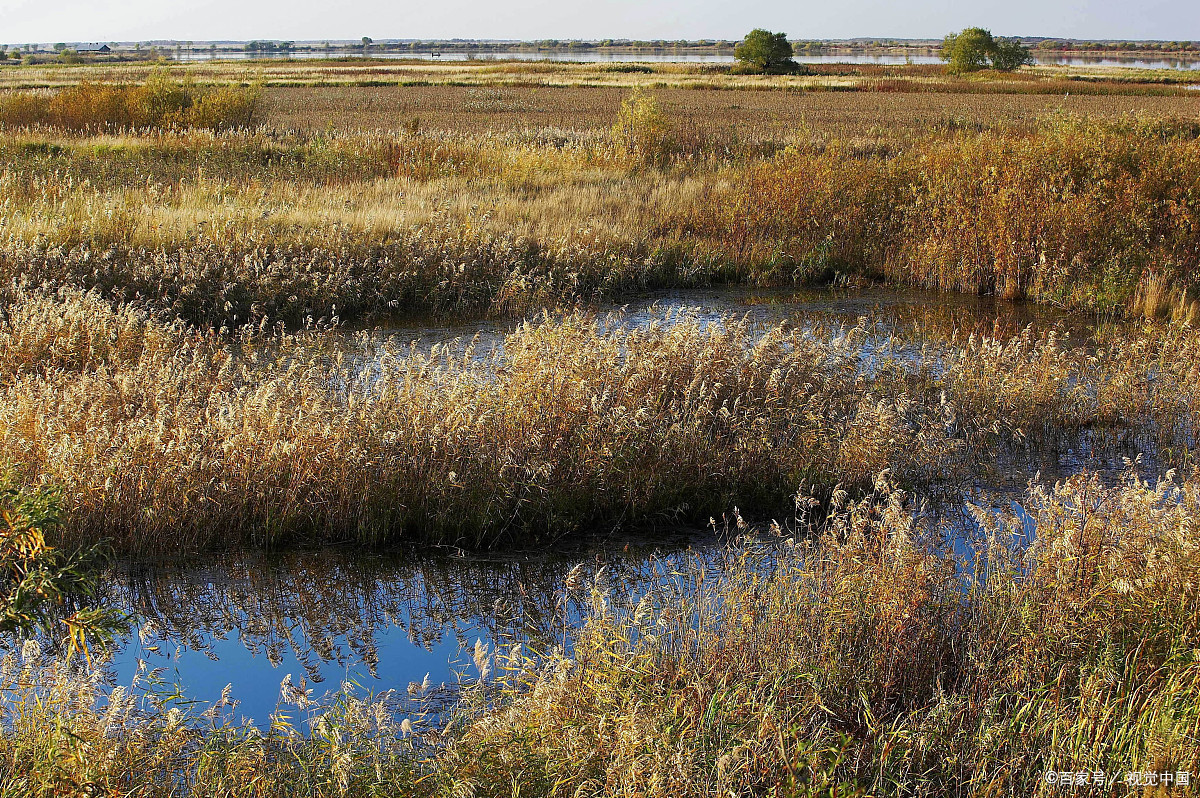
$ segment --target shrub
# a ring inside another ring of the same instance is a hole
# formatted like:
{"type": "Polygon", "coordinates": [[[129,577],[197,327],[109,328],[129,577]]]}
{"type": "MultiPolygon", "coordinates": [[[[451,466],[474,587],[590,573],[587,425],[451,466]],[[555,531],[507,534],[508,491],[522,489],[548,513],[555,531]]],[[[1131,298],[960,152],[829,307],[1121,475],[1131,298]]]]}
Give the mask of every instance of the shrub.
{"type": "Polygon", "coordinates": [[[991,57],[993,68],[1004,72],[1014,71],[1025,65],[1032,65],[1034,61],[1031,51],[1015,38],[995,40],[995,46],[991,57]]]}
{"type": "Polygon", "coordinates": [[[672,145],[672,133],[670,123],[653,95],[645,92],[639,86],[623,101],[617,119],[612,129],[612,137],[618,151],[626,160],[634,164],[645,164],[662,163],[669,157],[672,145]]]}
{"type": "Polygon", "coordinates": [[[0,123],[6,127],[50,126],[70,130],[98,132],[142,128],[185,128],[194,127],[218,130],[251,126],[257,121],[260,93],[256,86],[203,89],[189,82],[174,80],[166,70],[155,70],[142,86],[109,85],[87,82],[60,90],[52,95],[34,92],[14,92],[0,100],[0,123]]]}
{"type": "Polygon", "coordinates": [[[101,608],[80,606],[79,601],[95,595],[97,586],[93,567],[100,554],[100,547],[68,553],[48,545],[47,536],[57,534],[60,510],[58,493],[48,489],[28,490],[17,487],[12,472],[1,472],[0,477],[0,631],[25,637],[41,633],[56,639],[65,634],[66,656],[70,658],[78,652],[87,654],[93,642],[106,643],[122,624],[118,617],[101,608]]]}

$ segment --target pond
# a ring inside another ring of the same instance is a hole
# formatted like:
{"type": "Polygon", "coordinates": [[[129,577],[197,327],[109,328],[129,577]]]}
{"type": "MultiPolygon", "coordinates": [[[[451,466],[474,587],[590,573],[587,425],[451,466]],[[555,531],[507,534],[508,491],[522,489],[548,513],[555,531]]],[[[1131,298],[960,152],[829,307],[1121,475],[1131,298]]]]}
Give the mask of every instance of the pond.
{"type": "MultiPolygon", "coordinates": [[[[451,697],[459,680],[478,676],[471,656],[478,640],[490,647],[520,641],[542,652],[561,644],[565,628],[579,622],[583,610],[573,601],[563,601],[562,586],[573,568],[590,580],[602,568],[617,595],[630,595],[670,573],[680,558],[719,558],[727,542],[713,530],[676,529],[653,540],[616,538],[604,530],[571,548],[484,555],[450,549],[365,553],[351,549],[212,555],[199,560],[125,563],[107,575],[105,593],[113,604],[139,616],[140,627],[124,641],[108,668],[115,684],[128,684],[141,672],[144,687],[188,701],[213,701],[229,683],[243,717],[262,724],[275,709],[285,676],[320,695],[351,681],[363,691],[405,693],[411,683],[427,682],[451,697]]],[[[631,329],[691,319],[703,325],[723,325],[742,320],[764,330],[785,321],[794,325],[853,324],[864,318],[888,329],[961,328],[1015,332],[1030,324],[1059,329],[1071,345],[1086,346],[1089,323],[1042,306],[911,290],[877,289],[770,290],[716,289],[648,293],[620,305],[594,309],[603,323],[631,329]]],[[[346,347],[363,348],[388,339],[426,351],[435,346],[465,347],[473,339],[479,352],[495,351],[522,319],[441,324],[391,323],[365,330],[334,332],[346,347]]],[[[1068,473],[1085,465],[1072,451],[1063,451],[1055,461],[1037,465],[1049,473],[1068,473]]],[[[1001,495],[1023,485],[1033,473],[1025,469],[1012,478],[1012,484],[979,486],[1001,495]]]]}

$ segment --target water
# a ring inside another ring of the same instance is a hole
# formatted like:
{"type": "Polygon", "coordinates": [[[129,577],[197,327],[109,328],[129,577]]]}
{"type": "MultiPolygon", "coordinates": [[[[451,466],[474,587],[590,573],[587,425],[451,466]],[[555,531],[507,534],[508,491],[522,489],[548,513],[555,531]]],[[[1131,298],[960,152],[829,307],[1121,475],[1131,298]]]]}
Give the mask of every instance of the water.
{"type": "Polygon", "coordinates": [[[470,681],[480,676],[472,656],[477,640],[490,647],[519,642],[540,653],[562,645],[563,628],[579,623],[579,596],[563,600],[565,577],[578,565],[588,585],[604,567],[607,582],[622,595],[634,594],[659,578],[693,543],[700,553],[717,550],[711,535],[693,531],[655,544],[606,541],[581,549],[485,556],[446,551],[369,554],[336,551],[296,552],[279,555],[248,553],[206,557],[202,565],[186,561],[126,564],[112,571],[105,592],[112,604],[135,611],[142,620],[108,667],[114,684],[130,684],[142,672],[143,689],[205,703],[216,699],[229,683],[241,719],[262,724],[276,709],[284,677],[313,691],[314,699],[352,682],[360,694],[393,690],[405,695],[411,682],[430,683],[430,694],[452,700],[461,680],[470,681]]]}
{"type": "MultiPolygon", "coordinates": [[[[663,50],[651,52],[576,52],[542,51],[464,52],[442,51],[435,57],[430,50],[415,52],[380,52],[372,50],[369,57],[379,59],[412,59],[426,61],[477,61],[502,60],[580,62],[597,63],[622,62],[669,63],[734,63],[733,54],[681,53],[663,50]]],[[[1121,67],[1145,69],[1200,70],[1200,58],[1143,58],[1036,55],[1035,60],[1038,65],[1121,67]]],[[[289,54],[277,53],[249,53],[238,51],[218,50],[215,54],[207,50],[179,50],[173,55],[180,61],[238,60],[259,59],[277,60],[294,59],[349,58],[363,57],[362,51],[297,51],[289,54]]],[[[939,64],[944,62],[935,54],[928,52],[924,54],[901,55],[895,54],[797,54],[794,59],[800,63],[819,64],[876,64],[880,65],[939,64]]]]}
{"type": "MultiPolygon", "coordinates": [[[[582,611],[578,603],[559,601],[568,572],[580,564],[589,579],[604,566],[617,595],[628,597],[658,582],[684,557],[719,558],[723,542],[707,530],[682,529],[656,541],[601,538],[576,548],[482,556],[449,549],[370,554],[332,549],[274,555],[239,553],[193,560],[125,564],[112,572],[105,586],[109,601],[143,618],[138,632],[129,636],[108,668],[115,684],[129,684],[140,671],[154,675],[147,688],[201,702],[215,700],[230,683],[242,717],[262,724],[275,709],[285,675],[320,695],[350,680],[360,692],[394,691],[405,697],[410,683],[430,680],[434,694],[452,700],[460,680],[479,676],[471,655],[477,640],[491,647],[519,641],[543,652],[562,642],[564,629],[579,622],[582,611]]],[[[1030,324],[1060,328],[1068,340],[1087,341],[1088,324],[1042,306],[909,290],[732,290],[654,291],[618,307],[595,309],[603,323],[627,329],[670,324],[683,317],[703,325],[725,325],[742,320],[763,331],[785,320],[795,325],[854,324],[864,318],[884,329],[969,328],[1015,332],[1030,324]]],[[[461,347],[473,338],[482,352],[495,351],[521,319],[443,324],[382,324],[373,329],[338,333],[344,346],[370,351],[372,344],[388,340],[427,351],[435,345],[461,347]]],[[[1044,467],[1076,470],[1083,465],[1067,453],[1044,467]]],[[[1010,493],[1014,485],[980,486],[1010,493]]],[[[1017,488],[1031,475],[1020,471],[1017,488]]]]}
{"type": "MultiPolygon", "coordinates": [[[[619,304],[589,308],[605,325],[630,330],[674,323],[683,319],[693,320],[703,327],[746,320],[758,331],[786,322],[805,327],[819,323],[854,324],[861,318],[902,328],[931,323],[943,328],[978,328],[990,333],[995,325],[1011,333],[1029,325],[1060,326],[1069,332],[1087,332],[1088,324],[1079,318],[1042,305],[1003,301],[985,297],[896,288],[840,289],[816,288],[762,289],[734,287],[725,288],[648,291],[619,304]]],[[[523,319],[473,320],[450,324],[385,321],[365,330],[372,341],[415,346],[418,352],[426,353],[435,345],[460,350],[473,343],[477,357],[484,358],[502,349],[504,337],[526,322],[536,323],[544,316],[539,311],[523,319]]]]}

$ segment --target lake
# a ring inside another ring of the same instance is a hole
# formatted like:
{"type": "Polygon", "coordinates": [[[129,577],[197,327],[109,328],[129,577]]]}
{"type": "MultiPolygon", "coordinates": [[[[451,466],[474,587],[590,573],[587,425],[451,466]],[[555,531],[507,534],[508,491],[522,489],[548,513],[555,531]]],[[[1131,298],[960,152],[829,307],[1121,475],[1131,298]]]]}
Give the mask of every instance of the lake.
{"type": "MultiPolygon", "coordinates": [[[[416,52],[370,52],[370,58],[452,61],[487,60],[560,61],[565,62],[734,63],[733,54],[676,53],[669,51],[641,52],[588,52],[530,51],[480,52],[475,53],[444,51],[435,56],[427,50],[416,52]]],[[[1172,58],[1141,58],[1038,55],[1034,57],[1038,65],[1087,66],[1187,70],[1200,69],[1200,57],[1172,58]]],[[[363,57],[359,51],[298,51],[290,54],[274,53],[249,53],[238,51],[178,50],[174,56],[180,61],[193,61],[265,59],[306,59],[363,57]]],[[[934,52],[911,55],[883,54],[797,54],[794,59],[800,63],[821,64],[843,63],[891,65],[944,63],[934,52]]]]}

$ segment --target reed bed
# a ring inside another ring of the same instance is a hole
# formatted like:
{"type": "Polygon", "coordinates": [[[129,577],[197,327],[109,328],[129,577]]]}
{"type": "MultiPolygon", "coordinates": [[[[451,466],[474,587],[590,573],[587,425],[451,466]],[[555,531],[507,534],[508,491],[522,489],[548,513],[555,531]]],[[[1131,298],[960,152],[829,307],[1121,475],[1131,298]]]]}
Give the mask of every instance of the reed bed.
{"type": "Polygon", "coordinates": [[[885,477],[859,502],[840,495],[823,523],[801,514],[792,530],[804,538],[732,548],[717,568],[707,559],[671,566],[661,584],[638,596],[615,595],[606,576],[567,575],[561,596],[589,604],[588,621],[557,651],[476,646],[471,683],[451,716],[422,714],[419,683],[405,697],[363,696],[347,685],[321,701],[287,677],[277,711],[264,727],[233,721],[234,686],[207,708],[185,709],[123,687],[107,690],[96,675],[69,671],[32,648],[5,657],[0,685],[0,782],[6,791],[40,796],[75,791],[97,794],[261,796],[474,795],[702,796],[907,794],[916,796],[1059,795],[1062,788],[1044,774],[1103,772],[1120,793],[1139,794],[1124,774],[1172,773],[1155,794],[1186,795],[1176,775],[1200,769],[1200,686],[1196,657],[1200,482],[1168,474],[1151,484],[1130,473],[1110,486],[1085,473],[1051,486],[1033,484],[1022,502],[1025,513],[975,509],[975,532],[955,546],[885,477]]]}
{"type": "Polygon", "coordinates": [[[835,142],[793,147],[771,162],[750,167],[745,179],[715,191],[680,221],[685,235],[712,236],[733,257],[796,270],[802,276],[814,270],[844,270],[942,289],[1045,301],[1062,306],[1112,312],[1195,314],[1196,227],[1193,221],[1197,149],[1195,125],[1182,119],[1176,124],[1132,121],[1108,127],[1070,121],[1050,126],[1034,136],[965,135],[918,147],[892,158],[860,157],[835,142]]]}
{"type": "Polygon", "coordinates": [[[215,130],[255,127],[259,100],[258,89],[231,86],[202,89],[189,82],[177,80],[161,69],[153,71],[141,85],[114,85],[86,82],[61,89],[53,93],[22,91],[6,93],[0,97],[0,125],[7,127],[47,126],[80,131],[130,130],[171,127],[195,127],[215,130]]]}
{"type": "Polygon", "coordinates": [[[1032,128],[977,128],[951,120],[920,138],[869,133],[847,140],[802,127],[785,137],[739,138],[675,124],[658,105],[653,159],[633,154],[609,133],[544,130],[473,135],[412,129],[397,133],[167,132],[149,135],[70,136],[26,131],[0,145],[0,186],[5,222],[0,234],[0,273],[8,284],[93,289],[212,327],[283,321],[296,328],[310,318],[368,319],[406,314],[500,314],[611,297],[631,289],[733,282],[769,284],[826,280],[839,273],[943,289],[1034,300],[1106,314],[1189,317],[1197,313],[1197,180],[1200,152],[1194,120],[1142,118],[1100,122],[1070,117],[1044,120],[1032,128]]]}
{"type": "Polygon", "coordinates": [[[0,333],[0,453],[30,484],[55,483],[67,504],[64,538],[69,542],[111,538],[121,551],[142,552],[351,540],[370,545],[403,540],[450,542],[476,547],[554,538],[588,528],[704,523],[737,504],[785,515],[797,488],[866,490],[881,469],[931,496],[954,497],[1005,451],[1015,456],[1087,431],[1094,445],[1152,453],[1180,466],[1192,461],[1196,438],[1197,337],[1185,327],[1115,338],[1093,353],[1061,345],[1054,333],[1027,332],[1009,339],[954,338],[924,347],[872,326],[756,330],[736,318],[707,328],[684,317],[667,326],[626,329],[620,319],[577,314],[526,323],[491,353],[451,347],[427,353],[364,334],[350,342],[318,332],[275,335],[252,328],[232,338],[156,320],[143,310],[111,307],[102,297],[67,293],[57,298],[31,294],[8,306],[0,333]]]}
{"type": "MultiPolygon", "coordinates": [[[[438,761],[446,790],[505,796],[512,779],[533,794],[642,795],[1057,795],[1063,787],[1047,781],[1046,772],[1106,772],[1120,792],[1137,793],[1122,777],[1130,772],[1197,772],[1197,664],[1192,644],[1197,618],[1197,481],[1165,478],[1152,485],[1130,476],[1109,488],[1085,473],[1051,487],[1033,486],[1023,503],[1030,516],[976,510],[979,533],[965,553],[951,554],[885,479],[871,497],[838,510],[816,537],[764,565],[754,554],[734,553],[726,569],[685,569],[668,587],[631,600],[613,599],[601,582],[591,590],[594,615],[574,642],[573,654],[524,679],[509,704],[464,725],[438,761]]],[[[1156,782],[1163,795],[1184,795],[1189,788],[1156,782]]]]}

